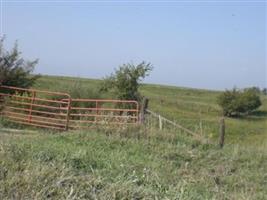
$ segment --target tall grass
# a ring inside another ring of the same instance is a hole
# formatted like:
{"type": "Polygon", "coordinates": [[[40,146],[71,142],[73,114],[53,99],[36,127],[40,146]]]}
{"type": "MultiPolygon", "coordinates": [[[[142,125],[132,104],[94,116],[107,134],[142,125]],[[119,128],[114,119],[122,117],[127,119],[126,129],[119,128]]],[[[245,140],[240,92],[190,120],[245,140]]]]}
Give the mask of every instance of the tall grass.
{"type": "Polygon", "coordinates": [[[195,142],[189,138],[178,133],[164,132],[137,127],[124,128],[107,132],[104,128],[93,131],[79,131],[61,134],[57,134],[41,132],[35,134],[25,132],[20,134],[10,133],[0,133],[0,199],[126,199],[260,199],[264,199],[267,194],[266,143],[259,148],[254,148],[237,145],[226,145],[222,151],[214,145],[195,142]]]}

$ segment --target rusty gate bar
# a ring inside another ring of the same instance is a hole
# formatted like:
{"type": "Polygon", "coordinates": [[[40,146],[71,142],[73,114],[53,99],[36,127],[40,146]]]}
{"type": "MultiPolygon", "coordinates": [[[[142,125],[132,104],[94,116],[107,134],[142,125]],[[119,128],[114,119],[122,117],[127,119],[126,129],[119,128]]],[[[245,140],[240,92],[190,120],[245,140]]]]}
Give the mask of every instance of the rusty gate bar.
{"type": "Polygon", "coordinates": [[[92,124],[106,123],[111,124],[134,124],[139,123],[139,105],[138,101],[128,100],[98,99],[72,99],[70,95],[66,93],[46,91],[43,90],[27,89],[9,86],[0,86],[0,104],[3,108],[0,113],[10,121],[22,124],[45,128],[50,128],[60,130],[64,130],[80,128],[87,128],[92,124]],[[14,92],[11,94],[2,92],[6,89],[14,92]],[[57,98],[52,97],[57,95],[57,98]],[[120,105],[124,105],[121,108],[120,105]]]}

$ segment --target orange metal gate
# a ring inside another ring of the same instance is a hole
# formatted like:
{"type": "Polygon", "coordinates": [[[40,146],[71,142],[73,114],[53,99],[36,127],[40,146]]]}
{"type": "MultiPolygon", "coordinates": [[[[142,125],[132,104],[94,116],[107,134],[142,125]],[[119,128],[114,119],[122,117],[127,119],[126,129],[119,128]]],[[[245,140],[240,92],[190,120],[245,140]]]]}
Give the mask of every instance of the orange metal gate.
{"type": "Polygon", "coordinates": [[[116,100],[96,99],[72,99],[70,95],[66,93],[54,92],[38,90],[18,88],[19,87],[0,86],[0,107],[1,115],[10,121],[21,124],[35,126],[45,128],[49,128],[61,130],[68,130],[68,128],[76,129],[79,128],[86,128],[91,124],[133,124],[138,123],[139,111],[139,106],[137,101],[116,100]]]}
{"type": "Polygon", "coordinates": [[[64,93],[44,91],[5,86],[0,86],[0,98],[2,101],[3,107],[1,113],[4,117],[10,121],[15,122],[20,124],[29,125],[46,128],[51,128],[61,130],[68,130],[68,124],[71,98],[70,98],[69,94],[64,93]]]}

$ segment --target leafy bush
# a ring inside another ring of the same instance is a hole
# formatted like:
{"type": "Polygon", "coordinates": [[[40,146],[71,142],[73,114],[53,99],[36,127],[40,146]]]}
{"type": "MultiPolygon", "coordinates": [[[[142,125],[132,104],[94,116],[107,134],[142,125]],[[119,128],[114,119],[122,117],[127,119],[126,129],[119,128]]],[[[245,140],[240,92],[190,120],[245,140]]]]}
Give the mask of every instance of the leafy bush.
{"type": "Polygon", "coordinates": [[[260,96],[259,96],[257,91],[253,88],[249,88],[244,90],[237,90],[235,87],[232,91],[228,90],[221,94],[218,98],[218,104],[222,107],[224,116],[237,116],[241,114],[248,114],[252,111],[258,108],[261,104],[260,96]]]}
{"type": "MultiPolygon", "coordinates": [[[[11,51],[6,51],[3,46],[4,38],[0,39],[0,85],[15,86],[23,88],[28,88],[32,86],[37,78],[40,76],[38,75],[32,75],[32,73],[38,61],[39,60],[30,61],[26,61],[22,58],[21,57],[21,52],[19,52],[17,43],[16,43],[11,51]]],[[[6,90],[2,92],[11,93],[15,91],[6,90]]]]}
{"type": "Polygon", "coordinates": [[[117,98],[123,100],[140,100],[140,94],[138,91],[138,89],[140,85],[140,81],[150,74],[149,73],[153,68],[151,64],[145,62],[141,62],[141,63],[137,65],[131,64],[124,64],[117,69],[115,70],[115,74],[111,74],[111,75],[104,79],[104,82],[102,86],[101,91],[105,91],[112,90],[117,98]]]}

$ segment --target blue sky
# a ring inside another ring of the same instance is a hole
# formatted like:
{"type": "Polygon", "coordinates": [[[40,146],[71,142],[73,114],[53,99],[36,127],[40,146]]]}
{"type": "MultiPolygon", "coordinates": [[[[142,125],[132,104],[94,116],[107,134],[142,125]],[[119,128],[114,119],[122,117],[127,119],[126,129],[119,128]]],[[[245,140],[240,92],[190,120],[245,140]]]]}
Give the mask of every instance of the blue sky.
{"type": "Polygon", "coordinates": [[[2,1],[2,33],[6,35],[6,45],[9,49],[17,39],[24,57],[30,59],[39,58],[39,63],[36,69],[37,73],[56,75],[62,75],[95,78],[101,78],[109,74],[119,65],[129,62],[138,63],[144,60],[154,65],[154,70],[145,82],[198,88],[215,89],[221,90],[226,88],[255,86],[266,87],[266,79],[267,75],[266,66],[266,3],[262,1],[226,1],[222,2],[208,1],[144,1],[101,1],[14,1],[2,1]]]}

